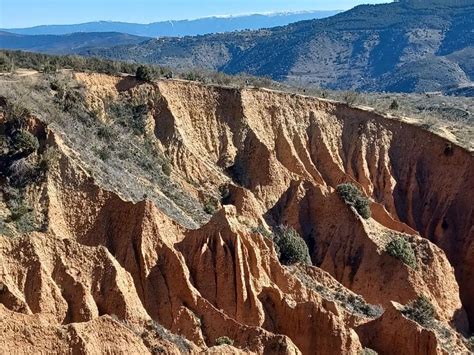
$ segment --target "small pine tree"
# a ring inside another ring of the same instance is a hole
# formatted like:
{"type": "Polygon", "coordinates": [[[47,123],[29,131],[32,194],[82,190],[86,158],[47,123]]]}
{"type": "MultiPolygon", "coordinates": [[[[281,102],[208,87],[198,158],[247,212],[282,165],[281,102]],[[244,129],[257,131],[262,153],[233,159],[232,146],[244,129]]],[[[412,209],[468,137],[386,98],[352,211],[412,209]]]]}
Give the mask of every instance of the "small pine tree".
{"type": "Polygon", "coordinates": [[[399,105],[397,101],[395,100],[393,100],[389,107],[390,110],[397,110],[399,109],[399,105]]]}
{"type": "Polygon", "coordinates": [[[389,255],[398,259],[405,263],[407,265],[413,268],[416,268],[417,262],[415,253],[409,242],[404,238],[400,237],[400,238],[395,239],[388,243],[386,247],[386,251],[389,255]]]}
{"type": "Polygon", "coordinates": [[[136,78],[141,81],[150,82],[151,82],[154,80],[154,76],[152,71],[149,67],[141,65],[141,66],[138,67],[136,71],[136,78]]]}
{"type": "Polygon", "coordinates": [[[416,299],[405,306],[402,312],[405,316],[415,321],[421,325],[425,327],[429,327],[433,322],[437,315],[434,306],[426,296],[422,295],[416,299]]]}
{"type": "Polygon", "coordinates": [[[369,219],[371,217],[370,202],[354,184],[349,183],[343,184],[337,186],[336,190],[339,195],[344,201],[347,204],[354,207],[360,216],[365,219],[369,219]]]}
{"type": "Polygon", "coordinates": [[[39,148],[39,143],[37,138],[29,132],[25,130],[17,130],[13,135],[11,139],[11,146],[15,152],[23,152],[27,155],[31,154],[39,148]]]}
{"type": "Polygon", "coordinates": [[[305,242],[293,228],[284,226],[279,226],[273,236],[273,240],[275,244],[275,248],[279,257],[280,262],[285,265],[291,265],[297,263],[302,263],[311,265],[311,261],[308,248],[305,242]]]}

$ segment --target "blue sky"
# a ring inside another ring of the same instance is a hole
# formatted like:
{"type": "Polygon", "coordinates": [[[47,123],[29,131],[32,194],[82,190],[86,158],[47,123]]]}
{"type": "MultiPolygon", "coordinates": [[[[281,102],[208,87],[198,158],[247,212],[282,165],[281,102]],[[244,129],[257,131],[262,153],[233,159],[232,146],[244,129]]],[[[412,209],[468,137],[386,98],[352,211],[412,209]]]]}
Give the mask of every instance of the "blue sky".
{"type": "Polygon", "coordinates": [[[146,23],[171,19],[188,19],[216,15],[225,15],[285,11],[322,10],[348,9],[356,5],[366,3],[379,3],[390,2],[390,0],[334,0],[330,1],[317,0],[212,0],[0,0],[0,28],[26,27],[43,24],[65,24],[104,20],[146,23]]]}

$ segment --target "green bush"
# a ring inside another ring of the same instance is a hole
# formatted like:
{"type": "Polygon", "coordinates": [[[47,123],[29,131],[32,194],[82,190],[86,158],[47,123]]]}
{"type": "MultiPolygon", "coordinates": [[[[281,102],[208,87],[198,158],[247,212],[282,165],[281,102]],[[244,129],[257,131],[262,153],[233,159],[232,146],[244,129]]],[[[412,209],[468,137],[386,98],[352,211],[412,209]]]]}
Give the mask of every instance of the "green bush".
{"type": "Polygon", "coordinates": [[[134,132],[135,134],[139,135],[143,135],[145,134],[146,126],[146,121],[148,110],[148,109],[147,105],[137,105],[132,108],[132,118],[130,122],[130,127],[134,132]]]}
{"type": "Polygon", "coordinates": [[[43,73],[48,74],[52,74],[57,72],[57,67],[55,63],[47,62],[43,67],[43,73]]]}
{"type": "Polygon", "coordinates": [[[103,127],[99,127],[97,131],[97,134],[99,138],[105,140],[106,142],[110,142],[115,136],[114,132],[112,127],[108,126],[101,126],[103,127]]]}
{"type": "Polygon", "coordinates": [[[226,336],[221,336],[215,340],[215,344],[218,346],[223,345],[231,345],[231,347],[234,343],[234,340],[233,340],[226,336]]]}
{"type": "Polygon", "coordinates": [[[136,78],[141,81],[150,82],[152,82],[154,79],[154,74],[150,68],[142,65],[143,66],[139,66],[136,71],[136,78]]]}
{"type": "Polygon", "coordinates": [[[23,216],[33,211],[31,207],[28,205],[26,203],[23,199],[17,199],[9,201],[8,205],[10,212],[10,220],[12,221],[16,221],[20,220],[23,216]]]}
{"type": "Polygon", "coordinates": [[[27,158],[24,158],[13,161],[8,168],[8,173],[10,180],[10,184],[15,187],[24,187],[36,181],[39,175],[38,167],[36,166],[35,161],[31,160],[27,158]]]}
{"type": "Polygon", "coordinates": [[[393,240],[389,242],[386,246],[386,252],[391,256],[396,258],[400,260],[410,267],[415,268],[417,263],[415,253],[410,243],[403,237],[398,238],[393,240]]]}
{"type": "Polygon", "coordinates": [[[405,306],[402,312],[405,316],[415,321],[421,325],[425,327],[429,327],[433,322],[437,315],[434,307],[430,301],[427,297],[422,295],[416,299],[405,306]]]}
{"type": "Polygon", "coordinates": [[[205,212],[210,215],[213,215],[216,211],[218,207],[218,202],[217,200],[213,198],[209,198],[204,205],[204,212],[205,212]]]}
{"type": "Polygon", "coordinates": [[[161,167],[164,174],[169,177],[171,175],[172,171],[172,167],[170,163],[168,162],[164,162],[161,167]]]}
{"type": "Polygon", "coordinates": [[[311,261],[308,248],[305,242],[293,228],[280,225],[274,233],[273,240],[275,244],[275,248],[279,257],[280,262],[285,265],[291,265],[297,263],[311,264],[311,261]]]}
{"type": "Polygon", "coordinates": [[[345,203],[355,208],[359,215],[365,219],[369,219],[371,217],[370,204],[368,198],[364,196],[360,190],[355,185],[350,183],[340,184],[342,185],[337,186],[336,190],[345,203]]]}
{"type": "Polygon", "coordinates": [[[230,190],[228,185],[224,184],[219,187],[219,190],[221,201],[224,204],[228,202],[230,198],[231,194],[230,195],[230,190]]]}
{"type": "Polygon", "coordinates": [[[394,99],[389,107],[390,110],[398,110],[399,108],[399,106],[398,101],[395,100],[394,99]]]}
{"type": "Polygon", "coordinates": [[[11,140],[11,145],[13,149],[17,152],[24,152],[30,154],[37,150],[39,147],[39,143],[37,138],[26,130],[18,130],[13,133],[11,140]]]}
{"type": "Polygon", "coordinates": [[[94,150],[98,157],[103,161],[107,161],[111,158],[111,154],[109,150],[105,147],[101,149],[95,148],[94,150]]]}

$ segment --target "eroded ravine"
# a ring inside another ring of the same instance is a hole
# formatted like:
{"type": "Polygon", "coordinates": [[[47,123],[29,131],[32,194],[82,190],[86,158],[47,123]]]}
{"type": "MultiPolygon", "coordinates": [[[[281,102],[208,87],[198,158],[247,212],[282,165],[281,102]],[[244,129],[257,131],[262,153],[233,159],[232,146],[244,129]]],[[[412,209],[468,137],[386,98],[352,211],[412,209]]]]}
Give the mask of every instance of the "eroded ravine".
{"type": "MultiPolygon", "coordinates": [[[[133,80],[79,73],[77,79],[84,84],[95,106],[111,98],[118,101],[125,91],[129,96],[160,93],[160,100],[153,102],[148,129],[174,165],[171,178],[182,184],[184,191],[206,202],[206,196],[219,195],[219,187],[226,186],[229,192],[209,222],[197,228],[186,228],[165,209],[158,208],[150,201],[132,203],[101,187],[58,133],[48,131],[48,139],[61,151],[61,157],[42,187],[47,200],[48,230],[2,243],[2,282],[0,318],[12,317],[12,325],[0,320],[5,335],[2,347],[20,346],[23,341],[41,341],[33,337],[14,335],[29,321],[47,341],[42,346],[45,351],[120,351],[127,342],[134,351],[196,352],[211,347],[220,336],[232,337],[235,347],[259,353],[348,353],[356,353],[366,346],[383,353],[397,347],[411,354],[466,350],[457,335],[448,340],[404,317],[398,308],[422,294],[428,297],[436,308],[440,322],[454,331],[467,331],[466,312],[472,317],[474,293],[469,282],[474,263],[472,225],[472,154],[438,136],[402,122],[340,104],[301,96],[254,89],[239,90],[171,80],[141,85],[133,80]],[[292,225],[306,241],[315,267],[282,267],[270,241],[256,230],[256,226],[292,225]],[[343,182],[354,182],[372,198],[372,219],[364,220],[344,204],[333,189],[343,182]],[[385,253],[385,245],[397,234],[409,239],[417,252],[418,266],[415,270],[385,253]],[[154,322],[186,338],[189,342],[154,331],[154,322]],[[400,338],[390,337],[394,324],[404,331],[400,338]],[[363,312],[381,304],[385,314],[363,312]],[[358,294],[366,300],[356,307],[353,303],[358,294]],[[83,340],[97,334],[89,345],[83,340]]],[[[220,351],[237,351],[229,346],[220,351]]]]}
{"type": "MultiPolygon", "coordinates": [[[[386,118],[377,114],[337,104],[304,97],[257,90],[244,90],[239,94],[234,90],[177,83],[162,82],[159,88],[174,119],[174,125],[184,144],[178,145],[158,134],[162,143],[181,158],[175,162],[186,172],[188,164],[195,166],[194,158],[208,180],[214,178],[205,166],[218,166],[225,170],[236,183],[250,190],[265,210],[288,207],[276,206],[293,181],[303,180],[319,185],[321,189],[334,188],[341,182],[355,181],[396,220],[404,223],[443,249],[454,267],[461,292],[461,296],[472,323],[474,294],[469,280],[472,276],[473,250],[473,219],[474,167],[471,153],[434,134],[398,120],[386,118]],[[223,96],[228,111],[221,110],[223,96]]],[[[305,239],[311,239],[310,233],[326,222],[313,206],[311,211],[298,212],[314,215],[303,221],[291,221],[291,217],[273,222],[293,222],[302,229],[305,239]]],[[[159,128],[161,119],[158,114],[155,122],[159,128]]],[[[323,204],[326,197],[322,197],[319,204],[323,204]]],[[[314,261],[321,263],[321,256],[314,261]]],[[[403,231],[411,230],[400,226],[403,231]]],[[[292,214],[291,208],[286,214],[292,214]]]]}

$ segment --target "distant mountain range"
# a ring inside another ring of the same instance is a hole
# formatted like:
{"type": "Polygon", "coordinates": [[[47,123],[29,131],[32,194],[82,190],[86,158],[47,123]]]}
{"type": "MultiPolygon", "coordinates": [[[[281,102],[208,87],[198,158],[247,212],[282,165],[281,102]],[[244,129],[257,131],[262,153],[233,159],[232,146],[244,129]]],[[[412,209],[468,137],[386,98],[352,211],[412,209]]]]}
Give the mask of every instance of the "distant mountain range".
{"type": "Polygon", "coordinates": [[[353,89],[373,91],[416,92],[448,90],[470,87],[474,79],[474,0],[402,0],[394,3],[375,5],[362,5],[343,13],[324,19],[304,21],[276,28],[254,31],[246,31],[193,37],[153,39],[142,43],[82,52],[82,54],[99,56],[107,58],[159,64],[185,68],[191,67],[222,71],[231,74],[244,72],[261,76],[270,76],[277,80],[337,89],[353,89]]]}
{"type": "Polygon", "coordinates": [[[24,50],[54,54],[72,54],[84,51],[91,48],[97,49],[110,47],[119,45],[136,44],[149,39],[148,37],[141,37],[127,34],[111,32],[95,33],[76,33],[65,35],[21,35],[0,31],[0,48],[20,50],[24,50]]]}
{"type": "MultiPolygon", "coordinates": [[[[259,76],[269,76],[276,80],[308,86],[317,86],[333,89],[349,89],[369,91],[414,92],[440,91],[463,95],[474,91],[474,0],[401,0],[389,4],[357,6],[353,9],[327,18],[302,21],[283,26],[261,29],[208,34],[196,36],[151,38],[119,33],[77,33],[65,35],[42,35],[30,36],[0,32],[0,48],[19,49],[51,53],[70,53],[143,63],[158,64],[183,69],[198,68],[221,71],[229,74],[246,73],[259,76]]],[[[187,28],[188,33],[198,30],[200,24],[207,23],[200,31],[224,32],[233,22],[235,30],[239,19],[241,25],[254,16],[213,18],[184,22],[173,22],[176,27],[187,28]]],[[[276,19],[290,21],[290,17],[298,14],[265,16],[255,15],[260,21],[260,27],[276,19]]],[[[77,26],[98,26],[115,23],[96,23],[77,26]]],[[[177,29],[174,35],[183,34],[182,30],[177,29]]]]}
{"type": "Polygon", "coordinates": [[[2,30],[12,33],[27,35],[58,35],[69,34],[79,32],[120,32],[138,36],[153,37],[173,36],[176,37],[184,36],[226,32],[248,29],[253,30],[285,25],[298,21],[328,17],[341,12],[334,9],[334,11],[314,11],[243,15],[239,16],[210,17],[193,20],[167,21],[144,24],[104,21],[67,25],[46,25],[27,28],[5,29],[2,30]]]}

